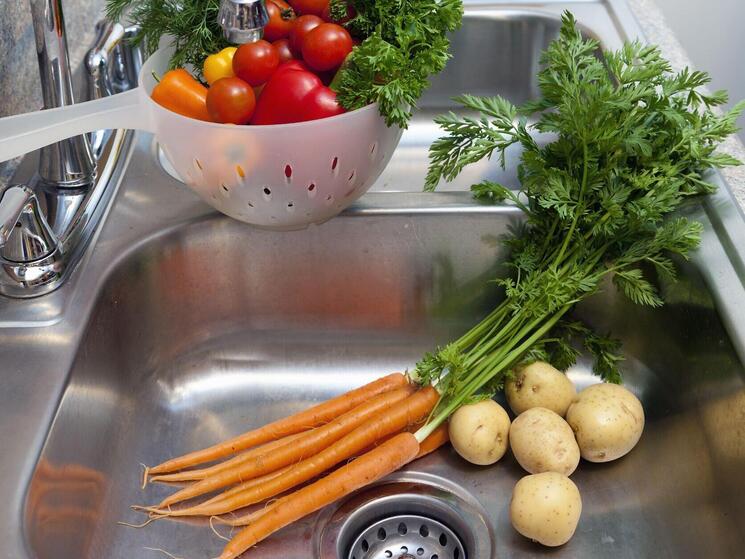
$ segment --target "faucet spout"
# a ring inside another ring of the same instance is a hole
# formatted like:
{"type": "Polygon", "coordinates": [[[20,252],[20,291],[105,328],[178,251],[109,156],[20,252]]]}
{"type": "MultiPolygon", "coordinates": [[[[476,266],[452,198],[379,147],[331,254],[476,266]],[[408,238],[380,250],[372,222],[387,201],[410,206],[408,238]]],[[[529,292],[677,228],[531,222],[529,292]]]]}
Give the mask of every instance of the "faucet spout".
{"type": "MultiPolygon", "coordinates": [[[[29,0],[30,4],[45,108],[54,108],[74,104],[73,91],[61,0],[29,0]]],[[[75,188],[90,185],[95,178],[95,162],[88,142],[85,136],[77,136],[41,149],[39,168],[39,176],[43,182],[58,186],[75,188]]]]}
{"type": "Polygon", "coordinates": [[[221,0],[218,16],[218,20],[223,30],[225,38],[231,43],[240,44],[255,42],[262,38],[264,27],[268,24],[269,18],[264,0],[221,0]]]}

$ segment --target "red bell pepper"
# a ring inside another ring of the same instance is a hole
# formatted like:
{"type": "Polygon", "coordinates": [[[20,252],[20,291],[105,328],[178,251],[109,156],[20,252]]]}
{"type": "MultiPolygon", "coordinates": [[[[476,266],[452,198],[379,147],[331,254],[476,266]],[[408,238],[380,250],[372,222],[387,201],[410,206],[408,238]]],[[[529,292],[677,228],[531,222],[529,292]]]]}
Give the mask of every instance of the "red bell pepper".
{"type": "Polygon", "coordinates": [[[335,92],[323,84],[320,78],[299,61],[289,61],[281,65],[275,72],[266,84],[257,102],[254,114],[250,124],[259,125],[281,124],[319,119],[341,114],[346,111],[337,103],[335,92]]]}

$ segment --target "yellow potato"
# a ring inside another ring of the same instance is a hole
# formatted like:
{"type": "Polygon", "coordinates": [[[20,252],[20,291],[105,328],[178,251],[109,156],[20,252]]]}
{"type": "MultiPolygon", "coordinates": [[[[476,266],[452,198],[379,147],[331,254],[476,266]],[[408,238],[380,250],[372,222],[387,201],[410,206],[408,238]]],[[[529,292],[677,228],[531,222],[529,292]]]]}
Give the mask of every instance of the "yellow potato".
{"type": "Polygon", "coordinates": [[[528,472],[534,474],[550,471],[569,476],[576,469],[580,458],[580,451],[571,428],[559,415],[549,409],[537,407],[529,409],[518,416],[514,421],[510,430],[510,446],[517,461],[528,472]]]}
{"type": "Polygon", "coordinates": [[[460,456],[474,464],[481,465],[488,465],[497,462],[504,454],[507,448],[510,425],[510,420],[506,411],[493,400],[485,400],[480,402],[460,407],[451,417],[449,423],[449,430],[450,442],[460,456]]]}
{"type": "Polygon", "coordinates": [[[538,361],[520,369],[516,374],[514,379],[509,380],[505,387],[505,392],[508,403],[513,412],[518,415],[531,408],[540,407],[549,409],[563,417],[576,394],[576,388],[570,379],[564,374],[546,362],[538,361]]]}
{"type": "Polygon", "coordinates": [[[627,454],[639,441],[644,427],[645,419],[642,405],[635,395],[625,388],[614,384],[603,383],[590,386],[579,393],[567,412],[567,421],[574,432],[582,457],[590,462],[606,462],[614,460],[627,454]]]}
{"type": "Polygon", "coordinates": [[[510,518],[514,529],[524,536],[547,546],[555,547],[565,544],[574,534],[581,514],[582,506],[581,496],[577,487],[568,477],[554,472],[547,472],[523,477],[515,486],[510,504],[510,518]]]}

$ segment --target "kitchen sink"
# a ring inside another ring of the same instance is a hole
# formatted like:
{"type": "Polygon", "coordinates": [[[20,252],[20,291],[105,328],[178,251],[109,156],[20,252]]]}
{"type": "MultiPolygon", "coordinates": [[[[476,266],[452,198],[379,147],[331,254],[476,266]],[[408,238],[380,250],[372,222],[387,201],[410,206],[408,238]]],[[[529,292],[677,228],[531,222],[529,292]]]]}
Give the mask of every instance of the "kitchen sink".
{"type": "MultiPolygon", "coordinates": [[[[351,212],[320,227],[283,235],[255,230],[215,214],[155,237],[119,260],[102,287],[82,336],[55,419],[29,485],[25,510],[25,531],[33,556],[39,559],[127,558],[150,555],[144,548],[163,548],[178,557],[214,557],[221,543],[204,521],[158,522],[140,530],[116,524],[143,520],[127,506],[160,501],[171,489],[159,484],[140,490],[141,464],[155,464],[170,456],[202,447],[296,411],[391,371],[411,369],[420,355],[464,331],[495,303],[498,291],[487,281],[498,273],[503,254],[499,239],[522,218],[514,207],[452,207],[451,197],[432,195],[429,213],[403,209],[351,212]]],[[[687,265],[679,284],[662,286],[671,304],[658,311],[644,310],[626,302],[609,286],[579,309],[578,315],[603,331],[610,330],[624,341],[627,360],[623,366],[627,386],[641,397],[649,422],[639,446],[623,460],[603,465],[583,463],[573,477],[583,493],[583,517],[572,542],[550,554],[555,557],[733,557],[745,543],[744,477],[745,372],[695,265],[687,265]]],[[[483,509],[494,557],[541,557],[547,553],[517,535],[509,525],[507,510],[513,484],[524,474],[511,456],[488,468],[469,467],[448,448],[410,466],[407,471],[444,491],[453,483],[483,509]]],[[[250,556],[307,559],[316,555],[328,510],[278,533],[250,556]]],[[[596,381],[584,360],[568,372],[579,388],[596,381]]]]}
{"type": "MultiPolygon", "coordinates": [[[[561,10],[572,8],[586,32],[612,48],[639,32],[621,1],[477,3],[467,13],[464,31],[454,37],[455,57],[445,74],[437,79],[377,187],[341,215],[323,225],[281,234],[254,229],[216,213],[161,168],[152,135],[136,134],[126,173],[105,223],[85,260],[66,284],[52,294],[29,301],[0,300],[0,471],[0,559],[124,559],[174,556],[186,559],[217,556],[224,542],[201,520],[159,521],[139,529],[128,526],[145,520],[128,506],[155,503],[173,489],[156,484],[140,489],[142,467],[214,442],[294,412],[390,372],[411,369],[423,354],[463,333],[498,302],[499,292],[489,280],[504,272],[502,238],[524,219],[513,205],[479,205],[462,189],[485,177],[514,184],[514,165],[501,172],[495,162],[476,165],[444,192],[423,195],[422,188],[428,144],[438,135],[431,116],[454,107],[450,97],[463,91],[481,94],[500,93],[518,103],[535,95],[534,75],[539,52],[556,33],[561,10]]],[[[690,262],[681,262],[680,282],[660,286],[670,304],[655,311],[631,305],[609,285],[578,308],[574,315],[624,342],[624,382],[643,401],[648,423],[638,447],[626,457],[608,464],[582,463],[573,476],[583,498],[583,513],[575,538],[558,549],[545,549],[519,536],[509,525],[508,506],[514,484],[524,473],[510,454],[492,468],[467,465],[448,446],[398,473],[275,534],[246,556],[258,559],[358,559],[359,540],[387,525],[426,526],[447,540],[459,558],[731,558],[745,547],[745,317],[741,310],[745,296],[745,221],[717,175],[720,192],[683,210],[704,224],[703,247],[690,262]]],[[[580,388],[596,381],[589,362],[582,359],[567,373],[580,388]]],[[[431,549],[410,530],[406,545],[431,549]]]]}

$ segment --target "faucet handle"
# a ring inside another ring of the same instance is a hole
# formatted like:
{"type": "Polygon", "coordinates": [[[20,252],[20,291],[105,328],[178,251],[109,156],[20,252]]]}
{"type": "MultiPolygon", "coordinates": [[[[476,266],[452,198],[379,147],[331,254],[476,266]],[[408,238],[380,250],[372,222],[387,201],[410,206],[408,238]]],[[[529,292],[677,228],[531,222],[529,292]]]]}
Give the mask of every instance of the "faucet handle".
{"type": "Polygon", "coordinates": [[[49,256],[54,253],[58,245],[57,240],[41,211],[36,194],[32,189],[25,185],[18,184],[10,186],[0,192],[0,261],[16,263],[23,263],[35,261],[49,256]]]}

